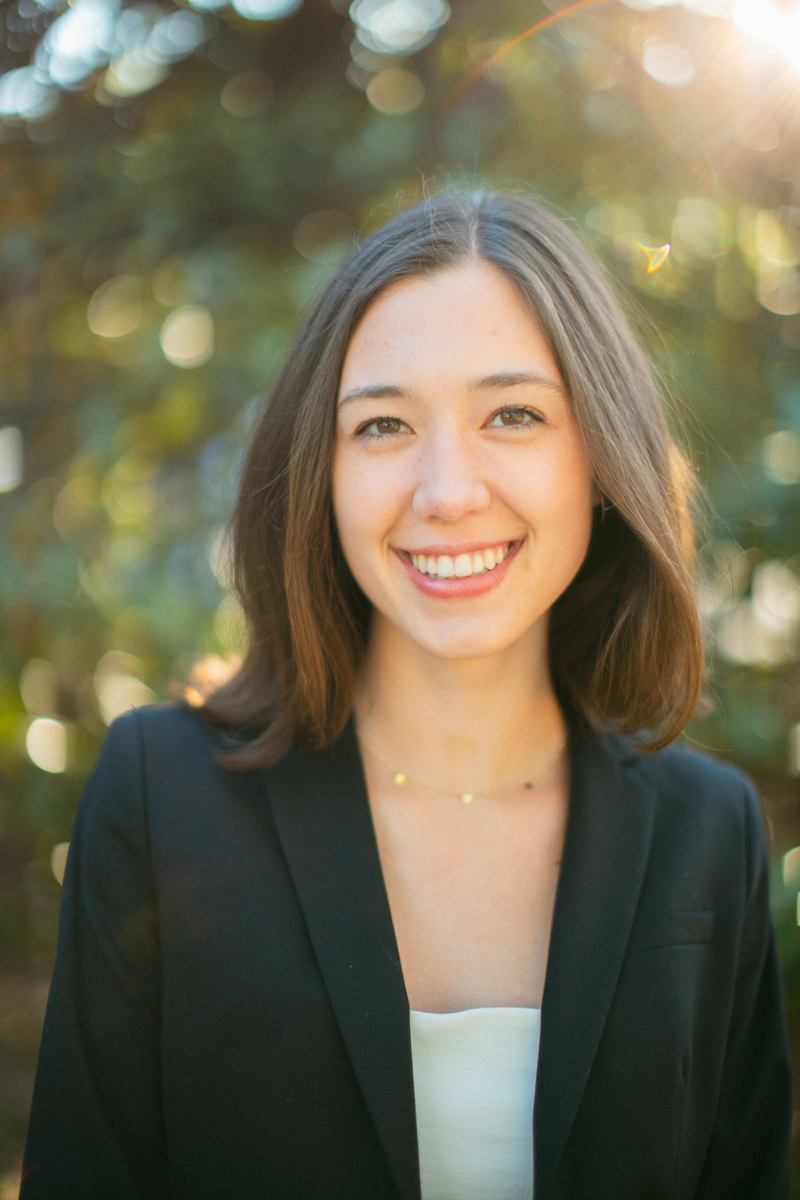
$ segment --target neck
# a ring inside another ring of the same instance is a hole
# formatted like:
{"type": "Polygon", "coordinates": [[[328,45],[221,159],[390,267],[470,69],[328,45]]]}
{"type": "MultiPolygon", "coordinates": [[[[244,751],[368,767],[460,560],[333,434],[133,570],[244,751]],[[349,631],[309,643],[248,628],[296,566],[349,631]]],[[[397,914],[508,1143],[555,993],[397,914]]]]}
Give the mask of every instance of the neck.
{"type": "Polygon", "coordinates": [[[494,655],[477,659],[443,659],[418,647],[378,614],[374,619],[367,654],[358,682],[355,709],[358,731],[366,747],[393,769],[430,785],[452,791],[487,791],[512,786],[531,777],[556,751],[565,736],[564,720],[554,693],[548,667],[546,621],[539,622],[521,641],[494,655]]]}

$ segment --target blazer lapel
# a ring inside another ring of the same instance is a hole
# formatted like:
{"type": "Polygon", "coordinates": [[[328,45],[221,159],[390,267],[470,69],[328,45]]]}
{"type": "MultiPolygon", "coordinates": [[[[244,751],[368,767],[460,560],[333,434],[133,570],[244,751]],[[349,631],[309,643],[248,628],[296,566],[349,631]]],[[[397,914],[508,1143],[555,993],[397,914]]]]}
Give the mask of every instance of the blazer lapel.
{"type": "Polygon", "coordinates": [[[537,1198],[545,1196],[579,1104],[614,993],[636,908],[649,851],[654,809],[654,791],[630,770],[623,754],[617,759],[605,740],[587,731],[574,734],[571,743],[572,796],[554,915],[542,1008],[540,1049],[534,1115],[535,1185],[537,1198]]]}
{"type": "Polygon", "coordinates": [[[351,723],[338,743],[325,752],[314,753],[296,749],[265,770],[267,788],[278,833],[335,1015],[401,1199],[419,1200],[420,1190],[408,1002],[370,814],[362,766],[351,723]]]}

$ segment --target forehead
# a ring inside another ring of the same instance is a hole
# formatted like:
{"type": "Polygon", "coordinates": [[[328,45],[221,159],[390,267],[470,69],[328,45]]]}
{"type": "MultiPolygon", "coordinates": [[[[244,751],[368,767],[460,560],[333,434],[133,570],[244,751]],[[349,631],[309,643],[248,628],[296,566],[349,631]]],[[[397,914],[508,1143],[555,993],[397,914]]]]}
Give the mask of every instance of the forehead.
{"type": "Polygon", "coordinates": [[[553,355],[530,306],[507,275],[493,264],[472,261],[432,274],[408,278],[390,286],[372,301],[351,338],[344,361],[341,384],[343,391],[363,381],[362,377],[398,372],[405,376],[454,372],[471,376],[512,370],[545,371],[560,379],[553,355]]]}

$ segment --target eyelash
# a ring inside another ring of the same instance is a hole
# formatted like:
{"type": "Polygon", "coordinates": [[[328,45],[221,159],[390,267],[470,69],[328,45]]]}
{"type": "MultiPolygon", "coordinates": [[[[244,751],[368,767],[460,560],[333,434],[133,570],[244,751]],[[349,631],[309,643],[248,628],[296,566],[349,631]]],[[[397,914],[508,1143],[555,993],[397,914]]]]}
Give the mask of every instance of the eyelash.
{"type": "MultiPolygon", "coordinates": [[[[406,424],[399,418],[383,415],[363,423],[356,431],[356,437],[368,440],[384,440],[398,435],[392,434],[368,433],[369,427],[381,422],[398,422],[402,425],[406,424]]],[[[490,415],[487,425],[490,425],[493,420],[505,413],[523,413],[532,418],[532,423],[539,424],[544,423],[544,418],[533,410],[525,406],[503,406],[490,415]]],[[[504,426],[508,429],[514,429],[529,428],[530,426],[521,424],[514,426],[504,426]]]]}
{"type": "Polygon", "coordinates": [[[365,440],[384,440],[390,437],[397,435],[393,434],[368,433],[370,427],[380,422],[397,422],[401,424],[406,424],[399,419],[387,415],[383,415],[378,417],[370,419],[357,428],[356,432],[356,436],[365,440]]]}
{"type": "MultiPolygon", "coordinates": [[[[528,407],[516,405],[517,406],[504,406],[495,411],[489,419],[489,423],[499,416],[505,413],[523,413],[532,418],[532,424],[540,424],[544,423],[544,419],[540,414],[528,407]]],[[[505,428],[513,429],[525,428],[526,426],[520,425],[515,426],[505,426],[505,428]]]]}

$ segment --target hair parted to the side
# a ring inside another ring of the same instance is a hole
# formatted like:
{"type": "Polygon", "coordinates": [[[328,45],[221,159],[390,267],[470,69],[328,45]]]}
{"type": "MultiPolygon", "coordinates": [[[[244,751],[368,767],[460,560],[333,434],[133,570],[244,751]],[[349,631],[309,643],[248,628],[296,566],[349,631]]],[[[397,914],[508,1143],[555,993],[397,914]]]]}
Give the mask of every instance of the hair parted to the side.
{"type": "Polygon", "coordinates": [[[338,267],[312,307],[253,433],[232,525],[235,586],[249,627],[249,649],[238,673],[208,698],[203,710],[214,723],[249,733],[224,761],[243,769],[273,761],[295,744],[321,748],[339,737],[351,713],[356,675],[366,647],[370,606],[354,581],[339,546],[332,509],[331,485],[339,378],[348,342],[370,302],[390,284],[409,276],[431,274],[470,260],[486,260],[504,271],[530,303],[567,386],[597,486],[605,501],[605,520],[596,517],[588,553],[577,576],[552,608],[549,657],[555,686],[590,720],[623,731],[650,730],[648,745],[654,749],[674,739],[692,714],[702,681],[703,653],[695,599],[694,553],[688,497],[689,473],[671,436],[653,371],[602,270],[564,223],[538,204],[516,195],[444,193],[397,216],[368,238],[338,267]]]}

